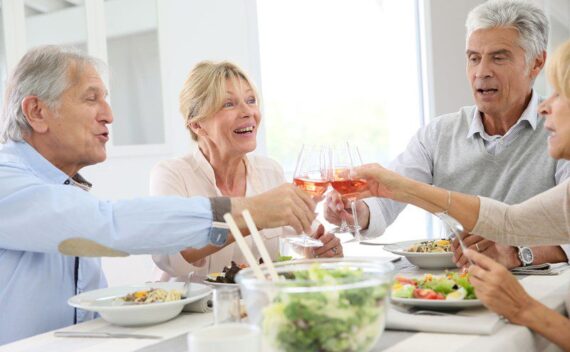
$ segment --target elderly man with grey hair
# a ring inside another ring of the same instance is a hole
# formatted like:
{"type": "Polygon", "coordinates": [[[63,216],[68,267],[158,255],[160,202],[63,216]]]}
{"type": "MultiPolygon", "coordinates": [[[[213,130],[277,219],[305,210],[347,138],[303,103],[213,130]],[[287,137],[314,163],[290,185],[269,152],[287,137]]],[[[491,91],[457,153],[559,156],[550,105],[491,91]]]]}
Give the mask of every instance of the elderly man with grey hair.
{"type": "Polygon", "coordinates": [[[77,293],[106,286],[99,259],[65,256],[59,253],[61,246],[74,240],[120,251],[125,254],[164,254],[175,253],[187,247],[201,248],[209,244],[223,246],[234,239],[223,229],[214,227],[214,221],[222,221],[223,213],[232,212],[242,230],[247,228],[239,215],[243,209],[249,209],[259,228],[270,228],[291,225],[298,231],[309,231],[314,215],[314,203],[308,195],[289,184],[251,198],[149,197],[125,201],[100,201],[86,192],[91,185],[78,174],[83,167],[104,161],[106,157],[105,145],[109,138],[108,126],[113,120],[112,111],[106,100],[107,91],[98,71],[99,63],[91,57],[54,46],[31,49],[21,60],[9,79],[4,110],[0,122],[0,251],[0,345],[9,342],[92,318],[92,313],[76,310],[67,305],[67,299],[77,293]]]}
{"type": "MultiPolygon", "coordinates": [[[[569,176],[570,164],[566,161],[555,161],[547,155],[547,131],[543,128],[544,120],[539,118],[537,107],[541,99],[533,89],[534,81],[545,64],[549,25],[544,12],[530,2],[509,0],[490,0],[474,8],[468,15],[466,23],[466,71],[476,105],[463,107],[457,112],[438,117],[419,130],[409,143],[406,150],[391,163],[390,168],[402,175],[449,190],[489,197],[511,204],[521,202],[560,183],[569,176]]],[[[478,236],[468,236],[464,241],[469,247],[485,254],[509,268],[542,263],[566,262],[570,257],[570,246],[528,247],[503,246],[478,236]]],[[[357,203],[358,219],[370,236],[380,235],[394,220],[406,205],[386,199],[371,198],[357,203]]],[[[333,193],[328,197],[325,218],[337,224],[343,216],[352,222],[352,216],[347,212],[339,195],[333,193]]],[[[453,242],[454,260],[459,267],[467,264],[458,242],[453,242]]]]}

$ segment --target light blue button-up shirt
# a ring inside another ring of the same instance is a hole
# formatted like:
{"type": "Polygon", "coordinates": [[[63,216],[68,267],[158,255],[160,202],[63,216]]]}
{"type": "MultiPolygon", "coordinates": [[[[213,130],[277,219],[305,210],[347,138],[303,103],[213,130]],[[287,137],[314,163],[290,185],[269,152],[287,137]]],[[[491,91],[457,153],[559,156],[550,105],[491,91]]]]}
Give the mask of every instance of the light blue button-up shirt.
{"type": "MultiPolygon", "coordinates": [[[[106,246],[132,254],[165,254],[174,253],[186,247],[200,248],[207,244],[212,224],[212,211],[209,199],[204,197],[183,198],[179,197],[149,197],[124,201],[101,201],[78,187],[65,184],[69,177],[53,165],[26,142],[9,142],[0,146],[0,345],[23,338],[73,324],[74,309],[67,305],[67,301],[76,291],[74,276],[75,257],[64,256],[58,253],[58,245],[62,240],[72,237],[82,237],[96,241],[106,246]]],[[[106,286],[106,281],[101,269],[100,258],[81,258],[78,273],[77,291],[81,292],[106,286]]],[[[93,318],[91,313],[78,311],[78,322],[93,318]]]]}

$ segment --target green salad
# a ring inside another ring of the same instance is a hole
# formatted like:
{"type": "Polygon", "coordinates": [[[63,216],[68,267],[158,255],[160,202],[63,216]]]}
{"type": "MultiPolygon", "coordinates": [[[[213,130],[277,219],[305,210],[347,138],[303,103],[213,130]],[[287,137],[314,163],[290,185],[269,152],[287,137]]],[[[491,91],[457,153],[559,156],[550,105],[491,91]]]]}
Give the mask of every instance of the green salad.
{"type": "Polygon", "coordinates": [[[360,269],[341,268],[332,270],[322,269],[316,263],[308,270],[289,273],[284,277],[296,280],[290,284],[294,287],[300,281],[306,281],[301,286],[306,287],[308,280],[312,287],[348,285],[347,289],[336,289],[302,293],[282,292],[277,295],[271,304],[263,309],[263,328],[265,336],[273,343],[275,348],[281,351],[367,351],[376,340],[384,324],[384,304],[388,286],[380,284],[366,287],[349,288],[351,283],[362,282],[366,274],[360,269]]]}

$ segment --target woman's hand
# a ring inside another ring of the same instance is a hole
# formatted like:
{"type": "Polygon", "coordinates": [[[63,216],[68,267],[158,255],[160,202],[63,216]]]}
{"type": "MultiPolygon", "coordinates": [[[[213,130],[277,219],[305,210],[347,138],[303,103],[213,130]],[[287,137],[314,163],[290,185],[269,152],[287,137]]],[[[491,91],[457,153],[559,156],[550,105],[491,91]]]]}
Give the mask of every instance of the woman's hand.
{"type": "Polygon", "coordinates": [[[305,256],[308,258],[324,258],[339,257],[343,257],[343,249],[342,245],[337,237],[330,233],[326,233],[324,229],[323,225],[319,225],[316,231],[312,237],[320,240],[324,243],[322,247],[314,248],[305,248],[305,256]]]}
{"type": "Polygon", "coordinates": [[[351,171],[351,177],[357,179],[363,179],[367,181],[368,189],[357,196],[361,198],[372,196],[394,199],[399,191],[405,187],[406,178],[394,172],[384,168],[378,164],[366,164],[351,171]]]}
{"type": "Polygon", "coordinates": [[[521,325],[525,325],[529,324],[524,320],[524,312],[531,309],[537,302],[530,296],[526,292],[515,277],[502,265],[490,258],[469,248],[464,254],[473,261],[474,265],[469,266],[470,281],[474,287],[478,298],[491,310],[503,316],[513,323],[521,325]]]}
{"type": "MultiPolygon", "coordinates": [[[[324,207],[324,218],[329,222],[339,226],[343,218],[350,225],[354,225],[354,218],[352,214],[352,210],[350,208],[350,201],[342,197],[338,192],[333,190],[327,195],[324,207]]],[[[362,230],[368,229],[370,215],[368,206],[362,201],[356,201],[356,209],[358,216],[358,222],[362,230]]]]}

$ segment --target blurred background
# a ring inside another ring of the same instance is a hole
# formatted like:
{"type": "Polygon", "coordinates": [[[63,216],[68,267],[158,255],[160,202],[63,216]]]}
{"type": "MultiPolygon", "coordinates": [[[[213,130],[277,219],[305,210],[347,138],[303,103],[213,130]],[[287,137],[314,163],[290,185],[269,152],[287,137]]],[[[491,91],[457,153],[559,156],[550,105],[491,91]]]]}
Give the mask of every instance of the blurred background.
{"type": "MultiPolygon", "coordinates": [[[[484,1],[480,0],[286,0],[1,0],[0,53],[0,105],[7,74],[28,48],[44,44],[72,45],[107,62],[109,67],[107,81],[114,115],[108,161],[86,168],[82,173],[94,186],[92,193],[105,200],[147,196],[149,172],[158,161],[186,154],[191,142],[178,109],[178,93],[193,64],[206,59],[234,61],[248,71],[261,92],[262,122],[256,153],[270,156],[281,163],[290,180],[301,143],[327,143],[350,140],[359,146],[364,162],[387,163],[405,148],[411,136],[433,117],[458,110],[461,106],[473,104],[465,73],[465,18],[470,9],[484,1]]],[[[423,211],[409,207],[383,237],[386,242],[440,236],[438,224],[423,211]]],[[[154,266],[149,256],[132,256],[125,259],[103,259],[110,286],[152,280],[154,266]]],[[[530,0],[544,8],[551,22],[550,51],[570,36],[570,0],[530,0]]],[[[534,87],[542,96],[549,93],[543,74],[534,87]]]]}

